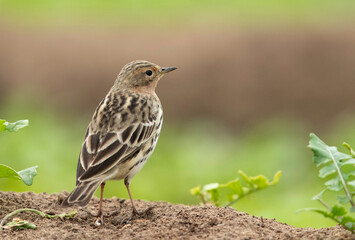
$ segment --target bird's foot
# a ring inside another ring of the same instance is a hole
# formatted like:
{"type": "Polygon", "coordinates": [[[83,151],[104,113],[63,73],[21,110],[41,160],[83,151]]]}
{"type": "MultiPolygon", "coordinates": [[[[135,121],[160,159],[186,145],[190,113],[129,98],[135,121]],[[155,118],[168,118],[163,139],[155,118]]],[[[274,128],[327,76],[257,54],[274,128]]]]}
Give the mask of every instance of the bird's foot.
{"type": "Polygon", "coordinates": [[[104,213],[100,212],[97,214],[97,218],[95,222],[95,225],[100,226],[104,224],[103,218],[103,214],[104,213]]]}
{"type": "Polygon", "coordinates": [[[104,224],[103,217],[102,215],[101,217],[97,217],[97,220],[95,221],[95,225],[100,226],[104,224]]]}

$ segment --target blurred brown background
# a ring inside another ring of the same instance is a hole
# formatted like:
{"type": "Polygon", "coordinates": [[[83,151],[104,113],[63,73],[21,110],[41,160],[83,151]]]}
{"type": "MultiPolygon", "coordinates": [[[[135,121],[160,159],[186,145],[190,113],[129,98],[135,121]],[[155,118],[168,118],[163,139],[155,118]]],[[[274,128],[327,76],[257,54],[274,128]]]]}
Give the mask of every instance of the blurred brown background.
{"type": "Polygon", "coordinates": [[[235,29],[231,27],[223,29],[208,30],[203,28],[196,31],[189,29],[182,29],[161,31],[157,29],[132,31],[125,29],[107,28],[103,30],[98,27],[90,29],[34,29],[30,30],[2,24],[0,28],[1,38],[0,53],[0,94],[2,99],[21,86],[25,91],[43,89],[43,93],[48,101],[76,112],[92,112],[98,102],[106,93],[123,65],[134,59],[145,59],[164,66],[176,66],[180,69],[161,81],[157,90],[166,111],[168,121],[184,122],[196,118],[207,118],[222,122],[235,129],[257,122],[261,119],[277,114],[302,120],[316,128],[329,124],[336,116],[345,112],[354,112],[353,103],[355,99],[353,92],[355,88],[355,34],[352,27],[344,27],[340,29],[330,29],[326,28],[314,29],[275,27],[268,29],[235,29]]]}

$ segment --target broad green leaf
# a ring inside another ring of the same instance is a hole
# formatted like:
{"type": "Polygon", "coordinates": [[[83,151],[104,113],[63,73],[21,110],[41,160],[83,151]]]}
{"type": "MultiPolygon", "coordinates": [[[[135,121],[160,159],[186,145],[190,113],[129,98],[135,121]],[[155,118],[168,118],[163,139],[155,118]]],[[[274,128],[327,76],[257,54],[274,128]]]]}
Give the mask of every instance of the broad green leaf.
{"type": "Polygon", "coordinates": [[[0,132],[7,130],[6,129],[6,125],[5,127],[6,120],[0,119],[0,132]]]}
{"type": "Polygon", "coordinates": [[[343,187],[338,176],[334,178],[329,180],[326,182],[325,183],[325,184],[329,190],[334,191],[338,191],[342,189],[343,189],[343,187]]]}
{"type": "Polygon", "coordinates": [[[219,185],[218,183],[209,183],[211,184],[204,185],[202,189],[202,192],[210,191],[211,190],[216,189],[220,186],[219,185]]]}
{"type": "Polygon", "coordinates": [[[350,201],[350,199],[345,195],[337,195],[336,197],[339,203],[344,205],[345,204],[349,203],[350,201]]]}
{"type": "Polygon", "coordinates": [[[22,128],[27,126],[29,125],[29,121],[27,120],[21,120],[17,121],[13,123],[6,122],[5,124],[6,126],[6,130],[10,132],[15,132],[22,128]]]}
{"type": "MultiPolygon", "coordinates": [[[[329,208],[322,198],[323,193],[327,190],[336,191],[345,190],[346,195],[337,195],[337,201],[343,205],[349,206],[349,202],[354,205],[353,199],[347,195],[353,196],[353,192],[349,191],[349,186],[355,188],[355,181],[353,176],[355,176],[355,171],[349,169],[355,165],[355,153],[348,143],[342,143],[349,151],[351,155],[339,152],[337,148],[333,146],[328,146],[314,134],[311,132],[309,146],[314,154],[313,159],[317,167],[323,165],[319,172],[319,177],[324,178],[331,175],[334,177],[325,182],[327,188],[313,198],[313,200],[318,200],[327,208],[329,208]],[[346,165],[349,165],[345,168],[341,168],[346,165]],[[335,172],[337,176],[334,176],[335,172]]],[[[330,212],[317,209],[306,209],[306,211],[311,211],[319,213],[328,218],[332,219],[343,226],[345,228],[354,231],[355,224],[355,220],[351,217],[347,215],[348,211],[344,206],[335,205],[330,208],[330,212]]],[[[350,207],[350,212],[355,212],[355,207],[350,207]]]]}
{"type": "Polygon", "coordinates": [[[320,139],[313,133],[311,133],[310,136],[310,141],[308,147],[312,150],[314,155],[313,158],[314,162],[316,163],[317,167],[321,165],[332,161],[332,159],[333,159],[338,162],[345,159],[350,159],[352,155],[345,154],[338,151],[336,147],[330,147],[328,146],[320,139]]]}
{"type": "Polygon", "coordinates": [[[19,180],[21,180],[21,178],[17,172],[13,169],[12,168],[2,164],[0,164],[0,178],[9,178],[19,180]]]}
{"type": "Polygon", "coordinates": [[[355,169],[354,171],[350,171],[346,173],[344,173],[342,174],[345,181],[347,181],[351,176],[355,176],[355,169]]]}
{"type": "Polygon", "coordinates": [[[344,216],[347,212],[345,208],[341,206],[335,205],[334,205],[331,210],[331,214],[333,214],[335,216],[344,216]]]}
{"type": "Polygon", "coordinates": [[[34,176],[38,175],[37,174],[36,168],[39,166],[35,166],[19,171],[18,173],[21,178],[25,184],[29,186],[32,185],[34,176]]]}
{"type": "Polygon", "coordinates": [[[355,165],[355,159],[354,158],[350,158],[352,159],[344,160],[338,165],[342,166],[347,165],[351,165],[349,164],[355,165]]]}
{"type": "Polygon", "coordinates": [[[336,168],[334,164],[330,164],[330,165],[325,166],[319,170],[319,177],[324,178],[327,176],[332,174],[336,172],[336,168]]]}
{"type": "Polygon", "coordinates": [[[228,182],[227,184],[224,184],[224,186],[230,189],[234,194],[238,194],[239,195],[243,194],[244,192],[243,188],[239,179],[236,179],[236,180],[228,182]]]}
{"type": "Polygon", "coordinates": [[[7,178],[21,180],[27,185],[29,186],[32,185],[34,176],[38,175],[37,174],[36,169],[38,166],[31,167],[17,172],[13,169],[5,165],[1,164],[0,165],[0,178],[7,178]]]}
{"type": "Polygon", "coordinates": [[[351,180],[353,181],[349,181],[346,183],[354,188],[355,188],[355,180],[351,180]]]}

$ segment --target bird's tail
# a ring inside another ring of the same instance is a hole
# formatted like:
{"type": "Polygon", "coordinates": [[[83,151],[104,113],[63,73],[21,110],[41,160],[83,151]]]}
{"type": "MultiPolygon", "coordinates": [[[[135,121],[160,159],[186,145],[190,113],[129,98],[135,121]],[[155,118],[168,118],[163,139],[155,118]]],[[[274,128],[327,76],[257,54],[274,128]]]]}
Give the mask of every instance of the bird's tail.
{"type": "Polygon", "coordinates": [[[76,187],[63,202],[62,205],[63,207],[67,207],[72,205],[77,204],[81,206],[88,204],[88,203],[97,189],[101,183],[102,182],[80,182],[76,187]]]}

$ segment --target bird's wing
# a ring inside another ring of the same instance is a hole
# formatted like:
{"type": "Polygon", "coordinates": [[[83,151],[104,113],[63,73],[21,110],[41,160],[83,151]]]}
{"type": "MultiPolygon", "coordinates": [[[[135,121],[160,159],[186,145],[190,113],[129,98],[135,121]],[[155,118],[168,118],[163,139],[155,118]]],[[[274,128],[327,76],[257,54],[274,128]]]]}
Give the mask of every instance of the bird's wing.
{"type": "Polygon", "coordinates": [[[83,144],[78,165],[78,173],[80,168],[81,174],[77,176],[77,181],[83,182],[84,181],[89,181],[99,179],[112,169],[116,165],[125,162],[138,154],[141,150],[142,145],[154,136],[161,123],[162,119],[156,119],[156,120],[139,123],[133,123],[118,131],[111,131],[102,136],[100,141],[100,133],[90,134],[89,132],[83,144]]]}

